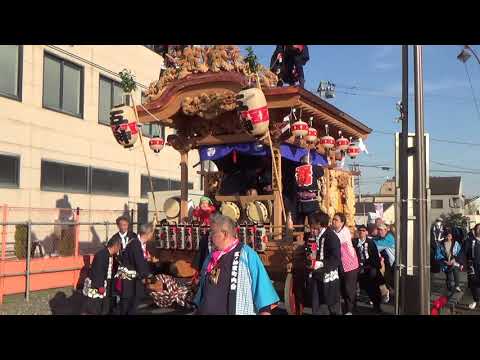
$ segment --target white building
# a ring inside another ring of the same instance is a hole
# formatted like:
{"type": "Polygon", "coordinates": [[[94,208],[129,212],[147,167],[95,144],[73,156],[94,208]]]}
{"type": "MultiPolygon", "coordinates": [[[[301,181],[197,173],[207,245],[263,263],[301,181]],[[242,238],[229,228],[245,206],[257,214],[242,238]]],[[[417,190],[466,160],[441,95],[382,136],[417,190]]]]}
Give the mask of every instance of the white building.
{"type": "MultiPolygon", "coordinates": [[[[109,112],[112,106],[123,101],[118,74],[122,69],[130,69],[136,76],[136,80],[140,85],[135,94],[136,104],[140,103],[142,94],[150,82],[157,79],[163,61],[162,57],[144,45],[0,45],[0,119],[2,126],[2,135],[0,139],[0,206],[6,204],[9,208],[8,221],[50,221],[62,217],[56,212],[49,213],[44,209],[67,208],[81,208],[81,221],[113,221],[123,210],[137,210],[140,220],[145,220],[149,190],[145,160],[138,140],[133,151],[126,150],[116,143],[109,126],[109,112]]],[[[167,147],[157,156],[150,151],[146,137],[147,156],[155,182],[156,190],[180,190],[180,155],[173,148],[167,147]]],[[[198,155],[195,151],[189,158],[189,188],[199,190],[200,179],[192,165],[198,162],[198,155]]],[[[165,138],[170,134],[154,124],[142,129],[145,136],[159,134],[165,138]]]]}

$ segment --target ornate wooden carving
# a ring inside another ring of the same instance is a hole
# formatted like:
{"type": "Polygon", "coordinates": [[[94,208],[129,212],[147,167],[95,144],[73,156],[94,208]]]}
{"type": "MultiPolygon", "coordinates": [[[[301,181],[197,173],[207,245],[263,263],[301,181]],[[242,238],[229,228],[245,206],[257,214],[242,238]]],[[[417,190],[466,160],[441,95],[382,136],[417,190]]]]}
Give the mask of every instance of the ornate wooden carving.
{"type": "MultiPolygon", "coordinates": [[[[256,80],[255,76],[249,68],[248,64],[244,60],[240,53],[240,49],[233,45],[216,45],[212,47],[186,47],[181,54],[169,54],[172,64],[172,66],[163,71],[158,81],[152,82],[149,87],[147,93],[147,101],[150,102],[162,96],[167,89],[168,85],[176,80],[188,79],[191,75],[202,74],[209,72],[218,73],[223,71],[228,72],[235,72],[244,75],[249,83],[256,80]]],[[[277,76],[261,65],[258,74],[261,86],[270,87],[276,86],[278,80],[277,76]]]]}

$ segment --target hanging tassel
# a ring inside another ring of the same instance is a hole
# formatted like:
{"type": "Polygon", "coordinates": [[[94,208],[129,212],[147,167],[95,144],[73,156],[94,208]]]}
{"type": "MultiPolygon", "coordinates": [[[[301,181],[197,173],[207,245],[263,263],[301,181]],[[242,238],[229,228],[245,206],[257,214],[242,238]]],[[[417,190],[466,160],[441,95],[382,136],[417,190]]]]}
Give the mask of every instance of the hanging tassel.
{"type": "Polygon", "coordinates": [[[237,153],[235,149],[232,154],[233,163],[236,164],[237,162],[237,153]]]}

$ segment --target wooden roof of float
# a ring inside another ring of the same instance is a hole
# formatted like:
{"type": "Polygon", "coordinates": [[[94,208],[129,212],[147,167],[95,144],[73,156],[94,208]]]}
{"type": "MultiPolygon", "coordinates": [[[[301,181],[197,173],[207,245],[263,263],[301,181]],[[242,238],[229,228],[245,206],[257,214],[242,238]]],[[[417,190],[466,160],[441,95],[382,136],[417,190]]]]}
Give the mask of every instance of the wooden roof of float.
{"type": "MultiPolygon", "coordinates": [[[[139,106],[138,112],[141,123],[154,123],[158,121],[147,112],[153,114],[159,120],[159,124],[176,129],[178,135],[174,137],[183,144],[172,144],[176,149],[187,148],[193,148],[202,145],[212,145],[226,143],[235,143],[254,141],[255,139],[244,132],[240,125],[236,111],[235,94],[247,86],[251,78],[241,71],[207,71],[188,74],[182,78],[178,75],[167,82],[160,80],[161,86],[152,83],[148,102],[144,105],[148,112],[139,106]]],[[[342,130],[344,136],[349,137],[366,139],[372,130],[364,124],[312,93],[300,87],[272,87],[276,80],[270,77],[275,76],[268,71],[262,74],[260,79],[267,101],[270,114],[270,131],[274,142],[294,142],[293,138],[281,138],[280,128],[283,118],[289,114],[292,108],[297,108],[297,116],[302,112],[302,119],[308,122],[309,117],[313,117],[313,125],[321,136],[325,133],[324,125],[328,123],[330,135],[337,137],[338,130],[342,130]]]]}

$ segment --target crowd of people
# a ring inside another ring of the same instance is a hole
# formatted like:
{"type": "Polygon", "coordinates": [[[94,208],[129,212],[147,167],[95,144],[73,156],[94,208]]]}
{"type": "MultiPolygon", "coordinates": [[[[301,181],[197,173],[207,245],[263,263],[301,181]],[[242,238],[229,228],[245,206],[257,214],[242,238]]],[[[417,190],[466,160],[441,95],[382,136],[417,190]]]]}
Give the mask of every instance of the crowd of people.
{"type": "Polygon", "coordinates": [[[140,303],[145,298],[146,292],[151,291],[155,302],[160,306],[177,304],[194,310],[197,315],[269,315],[278,305],[279,299],[265,268],[258,255],[252,248],[239,242],[236,236],[236,225],[231,219],[219,214],[213,214],[210,219],[210,237],[212,245],[211,251],[202,251],[209,246],[204,243],[201,247],[197,263],[199,271],[188,284],[181,284],[172,276],[164,274],[155,274],[148,261],[150,257],[146,244],[154,238],[154,229],[152,223],[139,226],[138,235],[129,231],[129,219],[121,216],[117,220],[118,232],[107,242],[106,246],[96,253],[84,284],[83,293],[85,298],[82,315],[105,315],[109,314],[128,315],[137,315],[140,303]]]}
{"type": "Polygon", "coordinates": [[[438,218],[435,222],[431,229],[430,250],[431,255],[430,259],[432,272],[437,273],[441,272],[445,274],[446,288],[451,292],[462,292],[460,285],[460,272],[466,271],[467,275],[467,284],[472,296],[473,300],[469,305],[469,309],[475,309],[480,301],[480,224],[477,224],[465,235],[463,230],[459,227],[448,227],[443,224],[442,218],[438,218]]]}
{"type": "Polygon", "coordinates": [[[332,315],[351,315],[355,313],[359,293],[363,290],[367,295],[375,313],[382,313],[381,304],[390,302],[389,294],[393,289],[393,273],[395,258],[395,242],[391,231],[380,218],[368,228],[364,225],[358,226],[352,240],[352,233],[346,225],[346,219],[344,213],[335,213],[330,226],[330,220],[327,214],[320,212],[316,212],[309,217],[310,234],[306,237],[314,236],[316,249],[309,277],[310,292],[312,297],[312,314],[317,315],[327,314],[332,315]],[[343,310],[340,306],[343,299],[343,310]]]}
{"type": "MultiPolygon", "coordinates": [[[[113,314],[128,315],[137,314],[140,303],[149,292],[158,306],[181,305],[199,315],[271,314],[278,306],[280,299],[258,254],[249,246],[240,242],[236,235],[236,225],[231,219],[220,214],[213,214],[210,218],[210,232],[211,250],[205,243],[196,262],[197,272],[190,281],[181,283],[171,275],[155,273],[148,261],[150,257],[146,244],[154,238],[154,229],[152,223],[139,226],[138,234],[131,232],[128,218],[120,216],[117,220],[118,231],[94,257],[88,276],[85,280],[83,291],[85,297],[84,314],[113,314]]],[[[311,291],[312,314],[341,314],[350,315],[355,312],[359,291],[364,290],[368,296],[375,312],[381,313],[381,303],[389,301],[389,293],[393,287],[394,249],[395,243],[391,231],[379,220],[371,226],[358,226],[353,237],[344,214],[338,213],[332,218],[318,210],[309,216],[309,226],[305,239],[313,236],[318,250],[310,269],[307,287],[311,291]],[[343,310],[340,306],[343,299],[343,310]]]]}
{"type": "MultiPolygon", "coordinates": [[[[127,315],[136,314],[140,304],[148,292],[159,306],[181,305],[200,315],[270,314],[278,307],[280,299],[258,254],[250,246],[238,241],[235,222],[222,214],[212,214],[210,218],[210,237],[203,242],[195,263],[196,272],[190,281],[181,283],[172,276],[153,272],[147,245],[155,237],[152,223],[139,226],[137,235],[130,231],[129,219],[122,216],[117,219],[118,232],[95,255],[83,288],[85,299],[82,314],[116,314],[127,315]]],[[[345,214],[337,213],[331,218],[320,210],[308,216],[308,226],[304,235],[305,243],[314,244],[306,263],[308,278],[306,286],[311,297],[312,314],[351,315],[357,311],[357,302],[362,291],[367,295],[374,312],[382,314],[382,304],[388,303],[394,290],[395,244],[393,225],[386,224],[379,217],[373,224],[357,226],[354,232],[347,226],[345,214]]],[[[445,273],[445,286],[451,293],[463,291],[460,286],[460,272],[467,271],[468,285],[474,300],[468,306],[474,310],[480,301],[480,224],[475,225],[469,233],[464,235],[459,229],[444,226],[439,218],[431,228],[431,271],[445,273]]]]}

